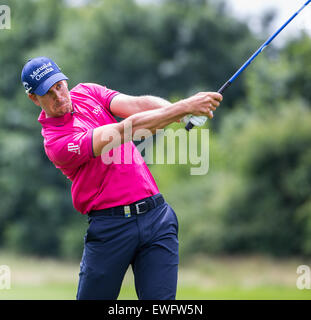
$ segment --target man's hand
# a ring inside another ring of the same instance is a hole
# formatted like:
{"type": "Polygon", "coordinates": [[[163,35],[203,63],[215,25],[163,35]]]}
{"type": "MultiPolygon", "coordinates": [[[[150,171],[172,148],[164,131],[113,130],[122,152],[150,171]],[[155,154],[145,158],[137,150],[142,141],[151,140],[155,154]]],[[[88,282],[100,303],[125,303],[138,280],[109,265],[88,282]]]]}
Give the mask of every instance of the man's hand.
{"type": "Polygon", "coordinates": [[[216,108],[220,106],[220,103],[223,99],[222,95],[216,92],[200,92],[195,95],[188,98],[184,100],[188,107],[188,113],[197,116],[206,116],[211,119],[213,118],[213,113],[216,109],[216,108]]]}

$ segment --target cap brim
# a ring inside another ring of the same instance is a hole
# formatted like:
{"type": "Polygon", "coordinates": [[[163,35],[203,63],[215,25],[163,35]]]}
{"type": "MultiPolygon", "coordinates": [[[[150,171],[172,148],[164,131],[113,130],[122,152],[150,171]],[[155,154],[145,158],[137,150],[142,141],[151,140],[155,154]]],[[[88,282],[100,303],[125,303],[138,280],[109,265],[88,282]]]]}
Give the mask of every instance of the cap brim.
{"type": "Polygon", "coordinates": [[[62,73],[56,73],[47,79],[34,90],[34,93],[40,96],[41,96],[45,95],[52,86],[59,81],[64,80],[68,80],[68,78],[62,73]]]}

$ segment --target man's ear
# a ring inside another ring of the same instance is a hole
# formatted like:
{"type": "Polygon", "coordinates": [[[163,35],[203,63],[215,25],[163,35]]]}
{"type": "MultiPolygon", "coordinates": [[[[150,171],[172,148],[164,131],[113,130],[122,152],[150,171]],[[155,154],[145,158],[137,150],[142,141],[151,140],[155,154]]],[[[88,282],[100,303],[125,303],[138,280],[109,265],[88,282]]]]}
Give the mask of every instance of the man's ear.
{"type": "Polygon", "coordinates": [[[34,103],[38,106],[40,106],[40,104],[38,99],[36,95],[37,94],[29,93],[28,95],[29,99],[33,101],[33,103],[34,103]]]}

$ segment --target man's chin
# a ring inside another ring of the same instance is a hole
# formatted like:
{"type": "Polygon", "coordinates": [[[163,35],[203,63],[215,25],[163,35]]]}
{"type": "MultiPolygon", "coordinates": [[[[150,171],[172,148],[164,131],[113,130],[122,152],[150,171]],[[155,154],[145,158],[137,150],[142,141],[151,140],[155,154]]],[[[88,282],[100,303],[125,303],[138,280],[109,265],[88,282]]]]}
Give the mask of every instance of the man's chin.
{"type": "Polygon", "coordinates": [[[54,112],[55,116],[55,117],[59,117],[63,116],[71,111],[69,110],[63,110],[65,111],[61,110],[58,110],[54,112]]]}
{"type": "Polygon", "coordinates": [[[69,103],[65,105],[57,108],[55,111],[55,112],[58,116],[62,116],[66,114],[67,113],[71,112],[72,108],[71,107],[71,103],[70,105],[69,103]]]}

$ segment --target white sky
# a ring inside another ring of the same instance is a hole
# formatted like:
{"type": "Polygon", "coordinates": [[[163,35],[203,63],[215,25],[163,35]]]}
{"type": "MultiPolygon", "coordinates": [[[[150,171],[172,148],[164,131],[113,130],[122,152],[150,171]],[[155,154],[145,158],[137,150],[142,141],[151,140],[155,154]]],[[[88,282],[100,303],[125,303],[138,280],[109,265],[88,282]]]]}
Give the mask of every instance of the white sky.
{"type": "MultiPolygon", "coordinates": [[[[276,31],[296,12],[308,1],[306,0],[225,0],[229,7],[231,7],[234,15],[239,19],[246,20],[254,32],[260,32],[260,18],[265,11],[274,10],[277,14],[275,20],[270,27],[271,34],[276,31]]],[[[303,30],[308,31],[311,37],[311,2],[286,28],[274,41],[275,44],[282,44],[289,37],[291,37],[303,30]]],[[[73,5],[82,5],[86,0],[66,0],[73,5]]],[[[139,3],[157,2],[162,0],[135,0],[139,3]]],[[[216,2],[219,0],[212,0],[216,2]]]]}
{"type": "MultiPolygon", "coordinates": [[[[238,18],[245,20],[248,22],[253,31],[260,32],[259,22],[262,14],[266,11],[273,9],[275,10],[277,14],[275,20],[271,26],[269,31],[271,34],[276,31],[296,12],[308,1],[306,0],[225,0],[232,9],[233,14],[238,18]]],[[[274,43],[282,44],[286,39],[298,33],[299,31],[304,30],[308,31],[311,36],[311,2],[286,28],[274,41],[274,43]]],[[[161,0],[135,0],[138,2],[144,3],[153,2],[155,3],[161,0]]],[[[212,0],[216,2],[218,0],[212,0]]]]}
{"type": "MultiPolygon", "coordinates": [[[[297,11],[305,4],[307,0],[226,0],[228,4],[232,9],[232,13],[239,18],[246,19],[254,31],[258,31],[258,19],[263,12],[273,9],[276,11],[277,15],[275,21],[271,27],[271,32],[276,31],[280,27],[297,11]]],[[[301,30],[306,30],[311,33],[311,2],[288,26],[280,35],[280,37],[287,37],[288,35],[292,35],[301,30]]]]}

